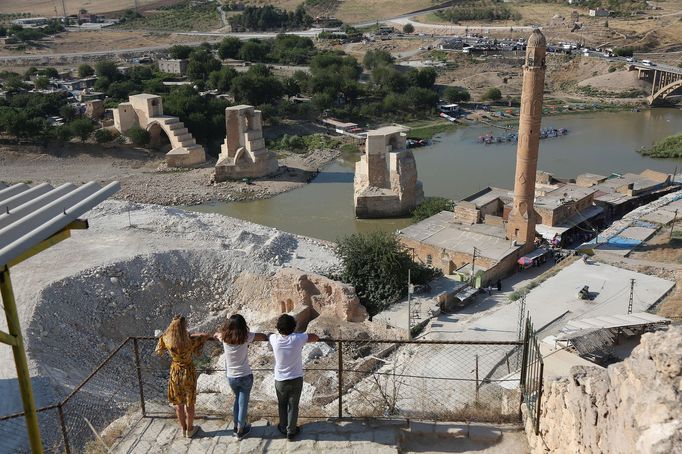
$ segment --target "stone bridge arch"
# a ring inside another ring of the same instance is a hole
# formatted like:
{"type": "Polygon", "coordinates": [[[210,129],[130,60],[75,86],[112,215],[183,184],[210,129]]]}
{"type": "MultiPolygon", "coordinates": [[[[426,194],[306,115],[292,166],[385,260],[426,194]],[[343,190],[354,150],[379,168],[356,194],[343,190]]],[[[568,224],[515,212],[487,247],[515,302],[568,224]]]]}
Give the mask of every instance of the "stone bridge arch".
{"type": "Polygon", "coordinates": [[[162,145],[162,132],[167,137],[172,149],[181,146],[181,144],[175,130],[171,129],[171,125],[164,121],[153,119],[144,127],[150,135],[150,146],[157,147],[162,145]]]}
{"type": "Polygon", "coordinates": [[[680,91],[682,88],[682,78],[669,84],[661,88],[655,93],[648,98],[649,104],[652,105],[663,102],[676,91],[680,91]]]}

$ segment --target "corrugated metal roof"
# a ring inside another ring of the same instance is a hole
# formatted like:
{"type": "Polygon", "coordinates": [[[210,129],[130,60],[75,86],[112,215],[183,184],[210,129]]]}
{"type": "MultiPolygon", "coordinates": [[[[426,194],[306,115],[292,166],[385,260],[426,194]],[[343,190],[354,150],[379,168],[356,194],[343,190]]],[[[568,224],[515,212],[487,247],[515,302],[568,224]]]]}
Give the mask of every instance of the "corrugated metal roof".
{"type": "Polygon", "coordinates": [[[121,185],[117,182],[113,182],[103,187],[94,181],[79,186],[69,183],[54,188],[46,182],[33,187],[23,183],[5,187],[0,186],[0,268],[66,227],[75,220],[119,190],[121,185]]]}
{"type": "Polygon", "coordinates": [[[568,322],[562,330],[562,335],[558,337],[564,339],[573,337],[577,334],[583,335],[596,330],[628,327],[658,323],[669,323],[670,319],[643,312],[638,313],[614,315],[572,320],[568,322]]]}

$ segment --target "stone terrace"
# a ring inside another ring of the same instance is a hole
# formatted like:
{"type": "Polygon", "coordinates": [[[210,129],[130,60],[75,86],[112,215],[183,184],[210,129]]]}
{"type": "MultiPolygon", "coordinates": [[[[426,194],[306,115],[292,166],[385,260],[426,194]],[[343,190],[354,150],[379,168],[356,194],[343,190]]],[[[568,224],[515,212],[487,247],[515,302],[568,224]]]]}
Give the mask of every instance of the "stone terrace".
{"type": "Polygon", "coordinates": [[[232,435],[232,423],[221,419],[204,419],[196,422],[202,428],[193,439],[184,439],[174,418],[142,418],[121,434],[110,451],[117,454],[142,453],[308,453],[374,453],[379,454],[417,452],[423,453],[456,452],[496,453],[503,454],[528,452],[527,442],[521,428],[513,425],[492,426],[487,424],[412,422],[401,420],[367,420],[321,421],[305,423],[296,441],[288,441],[267,421],[261,420],[254,423],[250,436],[238,442],[232,435]]]}

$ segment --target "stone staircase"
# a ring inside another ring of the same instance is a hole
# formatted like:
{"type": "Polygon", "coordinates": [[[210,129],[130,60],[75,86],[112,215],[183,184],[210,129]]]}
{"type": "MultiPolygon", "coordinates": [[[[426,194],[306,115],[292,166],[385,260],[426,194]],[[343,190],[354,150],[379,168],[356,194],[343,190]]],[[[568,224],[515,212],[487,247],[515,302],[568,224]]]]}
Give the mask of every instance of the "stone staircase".
{"type": "Polygon", "coordinates": [[[169,138],[172,148],[166,155],[168,167],[188,167],[205,162],[205,152],[202,146],[198,144],[184,124],[178,117],[154,117],[150,118],[150,122],[158,122],[169,138]]]}

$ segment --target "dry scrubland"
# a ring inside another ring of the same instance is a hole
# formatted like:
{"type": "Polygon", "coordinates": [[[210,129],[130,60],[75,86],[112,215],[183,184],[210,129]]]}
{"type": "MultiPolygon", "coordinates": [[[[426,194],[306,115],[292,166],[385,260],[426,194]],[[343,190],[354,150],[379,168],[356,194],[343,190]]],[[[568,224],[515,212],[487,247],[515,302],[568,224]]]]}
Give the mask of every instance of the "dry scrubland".
{"type": "MultiPolygon", "coordinates": [[[[83,51],[109,51],[113,49],[122,50],[149,47],[170,46],[176,44],[197,44],[201,41],[214,41],[218,38],[206,37],[198,37],[187,35],[179,35],[167,33],[156,33],[129,31],[118,31],[108,30],[106,31],[85,31],[62,33],[49,40],[41,41],[41,47],[28,49],[21,54],[34,55],[45,55],[67,53],[75,53],[83,51]]],[[[20,55],[15,52],[0,46],[0,55],[20,55]]]]}
{"type": "MultiPolygon", "coordinates": [[[[30,13],[34,16],[51,16],[55,15],[55,8],[57,8],[57,14],[62,14],[62,5],[61,0],[6,0],[0,2],[0,13],[6,13],[25,12],[30,13]]],[[[77,13],[79,9],[84,8],[93,13],[105,13],[124,10],[133,8],[135,4],[135,0],[63,0],[68,14],[73,14],[77,13]]],[[[137,0],[138,8],[148,8],[163,5],[176,3],[180,0],[137,0]]]]}

